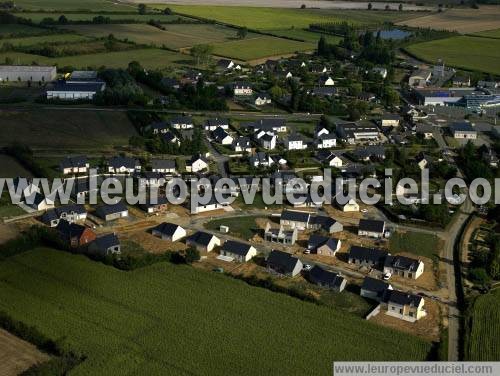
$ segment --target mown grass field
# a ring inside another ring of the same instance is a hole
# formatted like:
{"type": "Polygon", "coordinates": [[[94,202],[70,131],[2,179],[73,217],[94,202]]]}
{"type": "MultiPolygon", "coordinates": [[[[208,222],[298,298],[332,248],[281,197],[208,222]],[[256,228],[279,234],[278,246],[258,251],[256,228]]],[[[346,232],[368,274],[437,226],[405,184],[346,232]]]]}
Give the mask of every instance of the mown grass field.
{"type": "MultiPolygon", "coordinates": [[[[75,25],[65,26],[65,29],[72,30],[83,35],[101,37],[112,34],[119,39],[126,39],[141,44],[152,44],[160,47],[165,46],[172,49],[176,49],[190,47],[197,44],[211,44],[229,41],[236,38],[236,30],[231,28],[210,24],[185,24],[165,25],[166,30],[161,30],[158,28],[144,24],[110,24],[106,25],[75,25]]],[[[256,37],[259,34],[249,33],[248,38],[256,37]]]]}
{"type": "Polygon", "coordinates": [[[8,52],[0,53],[0,61],[5,61],[6,57],[12,58],[17,64],[32,64],[33,61],[41,65],[47,64],[50,65],[57,65],[60,67],[68,66],[85,69],[89,67],[94,69],[103,66],[111,68],[126,68],[131,61],[139,61],[144,67],[152,69],[162,69],[172,65],[188,65],[193,62],[190,56],[170,51],[152,48],[142,49],[81,55],[56,58],[50,58],[38,55],[14,52],[8,52]]]}
{"type": "Polygon", "coordinates": [[[8,155],[4,154],[0,154],[0,178],[4,178],[20,176],[25,177],[32,177],[32,174],[27,170],[15,159],[8,155]]]}
{"type": "Polygon", "coordinates": [[[231,218],[226,218],[216,219],[209,222],[205,224],[206,228],[213,231],[219,231],[221,225],[229,227],[232,235],[247,240],[251,239],[259,229],[256,223],[256,218],[263,218],[260,216],[243,216],[245,217],[231,218]]]}
{"type": "Polygon", "coordinates": [[[26,10],[42,10],[46,11],[55,10],[70,10],[74,11],[83,10],[91,11],[95,12],[100,11],[117,11],[130,12],[136,10],[136,6],[132,6],[125,4],[121,4],[116,1],[106,0],[83,0],[79,1],[71,0],[15,0],[16,6],[21,7],[26,10]]]}
{"type": "MultiPolygon", "coordinates": [[[[41,22],[45,18],[51,18],[57,20],[62,14],[70,21],[90,21],[95,17],[100,15],[96,13],[78,13],[56,12],[46,12],[42,13],[28,12],[24,12],[20,13],[16,13],[17,16],[32,20],[33,22],[37,23],[41,22]]],[[[135,13],[109,14],[102,14],[103,16],[108,17],[112,20],[127,20],[131,22],[141,22],[146,23],[152,19],[161,22],[170,22],[179,19],[179,18],[184,19],[184,17],[175,15],[153,14],[149,14],[141,15],[136,12],[135,13]]],[[[135,11],[134,9],[130,9],[131,13],[135,11]]]]}
{"type": "Polygon", "coordinates": [[[248,38],[241,40],[237,40],[224,43],[215,44],[213,52],[216,55],[223,56],[246,61],[268,57],[288,54],[300,51],[307,51],[314,50],[316,45],[313,43],[302,42],[267,36],[263,36],[258,38],[248,38]]]}
{"type": "MultiPolygon", "coordinates": [[[[373,24],[388,21],[394,22],[413,17],[415,17],[415,13],[376,11],[378,12],[362,11],[332,10],[318,9],[296,9],[220,6],[198,5],[200,6],[182,5],[168,5],[170,8],[179,13],[246,27],[259,30],[285,29],[293,26],[296,28],[306,28],[312,23],[347,21],[353,23],[373,24]]],[[[163,5],[154,5],[159,8],[163,5]]]]}
{"type": "Polygon", "coordinates": [[[331,375],[333,360],[425,360],[431,345],[410,335],[387,329],[335,310],[300,301],[288,296],[249,286],[244,283],[219,274],[194,269],[190,267],[162,263],[132,272],[124,272],[90,261],[84,257],[46,249],[37,249],[10,258],[0,263],[0,309],[16,319],[35,327],[50,338],[62,340],[66,347],[87,355],[87,359],[73,371],[77,374],[112,374],[225,375],[229,374],[248,375],[331,375]]]}
{"type": "Polygon", "coordinates": [[[407,231],[406,232],[398,231],[391,235],[389,243],[389,248],[391,253],[407,252],[432,259],[436,259],[439,254],[439,239],[434,235],[415,232],[407,231]]]}
{"type": "Polygon", "coordinates": [[[487,294],[477,297],[471,309],[470,315],[466,319],[466,336],[464,354],[464,360],[475,361],[498,361],[500,357],[500,290],[497,289],[487,294]]]}
{"type": "Polygon", "coordinates": [[[489,30],[476,33],[473,34],[473,35],[485,37],[492,38],[496,38],[500,39],[500,29],[496,29],[492,30],[489,30]]]}
{"type": "Polygon", "coordinates": [[[65,154],[65,150],[71,150],[75,153],[85,150],[103,151],[118,146],[127,145],[129,137],[137,133],[125,113],[119,112],[63,110],[39,110],[27,111],[3,111],[0,115],[0,123],[2,127],[0,134],[0,146],[6,146],[15,141],[21,142],[35,149],[50,150],[55,153],[65,154]]]}
{"type": "Polygon", "coordinates": [[[468,36],[458,36],[449,38],[420,43],[408,46],[407,50],[419,58],[431,63],[435,63],[438,59],[442,59],[447,65],[470,70],[476,70],[496,74],[500,74],[500,39],[487,38],[468,36]]]}
{"type": "Polygon", "coordinates": [[[31,46],[40,44],[67,43],[72,43],[86,41],[90,40],[90,38],[81,35],[71,34],[55,34],[53,35],[35,36],[29,37],[15,38],[11,38],[3,40],[0,40],[0,45],[7,42],[15,46],[31,46]]]}

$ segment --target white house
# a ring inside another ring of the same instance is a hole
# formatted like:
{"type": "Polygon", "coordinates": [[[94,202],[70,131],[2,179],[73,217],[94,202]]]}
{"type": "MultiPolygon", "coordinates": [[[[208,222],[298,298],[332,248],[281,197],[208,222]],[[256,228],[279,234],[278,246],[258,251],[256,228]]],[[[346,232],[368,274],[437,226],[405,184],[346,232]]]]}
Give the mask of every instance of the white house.
{"type": "Polygon", "coordinates": [[[396,114],[386,114],[381,118],[380,123],[382,127],[398,127],[400,123],[400,116],[396,114]]]}
{"type": "Polygon", "coordinates": [[[474,140],[477,139],[477,132],[473,127],[471,123],[465,122],[457,122],[450,125],[450,129],[452,134],[455,139],[470,139],[474,140]]]}
{"type": "Polygon", "coordinates": [[[248,137],[240,137],[236,139],[232,142],[232,147],[235,152],[245,152],[249,153],[253,150],[252,149],[251,143],[248,137]]]}
{"type": "Polygon", "coordinates": [[[237,82],[233,84],[233,92],[235,96],[250,96],[254,93],[253,92],[252,86],[248,83],[242,82],[237,82]]]}
{"type": "Polygon", "coordinates": [[[269,95],[264,93],[260,93],[255,99],[254,104],[257,106],[261,106],[272,103],[272,101],[269,95]]]}
{"type": "Polygon", "coordinates": [[[204,124],[204,130],[209,131],[214,131],[218,128],[223,128],[221,129],[228,130],[229,128],[229,120],[226,118],[210,118],[212,119],[207,119],[204,124]]]}
{"type": "Polygon", "coordinates": [[[141,170],[141,165],[139,161],[133,158],[127,157],[116,156],[109,159],[108,162],[108,173],[132,173],[141,170]]]}
{"type": "Polygon", "coordinates": [[[194,128],[194,124],[193,119],[189,116],[178,116],[178,117],[171,119],[170,122],[171,127],[175,129],[190,129],[194,128]]]}
{"type": "Polygon", "coordinates": [[[152,171],[156,173],[172,174],[176,173],[176,164],[175,160],[174,160],[152,159],[151,161],[152,171]]]}
{"type": "Polygon", "coordinates": [[[402,277],[412,279],[416,279],[421,276],[424,271],[424,263],[420,260],[415,259],[403,256],[392,256],[390,255],[385,258],[383,272],[388,273],[402,277]]]}
{"type": "Polygon", "coordinates": [[[96,94],[105,90],[106,84],[101,81],[96,82],[80,83],[69,83],[64,81],[60,81],[55,84],[52,88],[47,89],[46,94],[47,99],[72,100],[90,100],[94,98],[96,94]]]}
{"type": "Polygon", "coordinates": [[[180,240],[186,236],[186,230],[180,226],[176,224],[167,222],[164,222],[152,229],[152,235],[161,238],[162,240],[166,240],[174,242],[180,240]]]}
{"type": "Polygon", "coordinates": [[[349,199],[346,203],[342,204],[339,204],[343,212],[359,212],[360,208],[359,205],[354,198],[349,198],[349,199]]]}
{"type": "Polygon", "coordinates": [[[414,322],[426,316],[426,312],[424,309],[424,299],[420,296],[396,290],[387,290],[387,310],[386,314],[400,319],[405,321],[414,322]]]}
{"type": "Polygon", "coordinates": [[[186,245],[189,247],[193,247],[202,252],[210,252],[217,246],[221,246],[221,240],[214,235],[206,232],[198,231],[190,236],[186,238],[186,245]]]}
{"type": "Polygon", "coordinates": [[[232,144],[234,140],[232,136],[223,129],[221,128],[217,128],[213,133],[214,140],[218,143],[224,145],[230,145],[232,144]]]}
{"type": "Polygon", "coordinates": [[[191,158],[191,160],[186,163],[186,171],[189,172],[194,173],[206,170],[208,170],[209,166],[208,162],[204,157],[200,155],[196,155],[191,158]]]}
{"type": "Polygon", "coordinates": [[[224,243],[220,252],[221,255],[227,257],[231,258],[239,262],[246,262],[250,260],[257,255],[257,250],[252,246],[248,244],[243,243],[229,240],[224,243]]]}
{"type": "Polygon", "coordinates": [[[316,138],[315,143],[317,148],[320,149],[326,149],[336,147],[337,143],[337,139],[335,135],[331,134],[327,134],[323,133],[316,138]]]}
{"type": "Polygon", "coordinates": [[[255,138],[256,140],[262,147],[263,148],[267,150],[272,150],[276,148],[277,141],[277,137],[274,133],[270,132],[266,132],[262,130],[255,132],[255,138]]]}
{"type": "Polygon", "coordinates": [[[319,80],[319,84],[322,86],[333,86],[335,85],[335,81],[329,76],[321,76],[319,80]]]}
{"type": "Polygon", "coordinates": [[[65,175],[70,174],[86,173],[90,167],[87,157],[83,156],[70,156],[64,158],[60,163],[60,169],[65,175]]]}
{"type": "Polygon", "coordinates": [[[305,143],[303,138],[300,135],[296,134],[292,134],[286,139],[285,144],[285,148],[288,150],[303,150],[307,148],[307,144],[305,143]]]}

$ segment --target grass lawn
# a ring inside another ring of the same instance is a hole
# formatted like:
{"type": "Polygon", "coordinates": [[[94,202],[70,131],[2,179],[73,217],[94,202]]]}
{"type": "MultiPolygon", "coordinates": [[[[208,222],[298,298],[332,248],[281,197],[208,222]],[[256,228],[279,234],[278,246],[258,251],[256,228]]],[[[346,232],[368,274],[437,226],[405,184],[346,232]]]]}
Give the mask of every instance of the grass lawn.
{"type": "MultiPolygon", "coordinates": [[[[236,38],[236,30],[228,27],[221,26],[210,24],[185,24],[165,25],[166,30],[161,30],[155,27],[144,24],[110,24],[106,25],[70,25],[63,28],[71,30],[83,35],[102,37],[112,34],[119,39],[126,39],[141,44],[152,44],[160,47],[164,45],[169,48],[174,49],[189,47],[197,44],[210,43],[218,43],[232,40],[236,38]]],[[[250,38],[258,35],[250,32],[248,38],[250,38]]]]}
{"type": "Polygon", "coordinates": [[[47,30],[40,28],[27,25],[17,24],[0,24],[0,38],[4,38],[12,36],[32,35],[43,34],[47,33],[47,30]]]}
{"type": "Polygon", "coordinates": [[[31,111],[3,111],[0,115],[0,123],[2,127],[0,134],[0,146],[8,145],[15,141],[21,142],[35,149],[49,150],[63,154],[68,150],[74,153],[87,150],[102,151],[111,149],[115,146],[128,145],[128,139],[137,132],[128,119],[125,113],[119,112],[89,111],[61,110],[44,110],[36,109],[31,111]]]}
{"type": "Polygon", "coordinates": [[[250,60],[287,54],[293,53],[299,51],[309,51],[315,49],[315,44],[289,40],[285,39],[267,36],[263,36],[258,38],[249,38],[242,40],[238,40],[214,45],[214,54],[217,55],[242,60],[250,60]]]}
{"type": "MultiPolygon", "coordinates": [[[[40,44],[67,43],[74,43],[78,42],[87,41],[91,39],[81,35],[71,34],[57,34],[41,36],[35,36],[19,38],[14,38],[8,39],[8,43],[9,43],[15,46],[31,46],[40,44]]],[[[0,40],[0,44],[2,44],[2,40],[0,40]]]]}
{"type": "Polygon", "coordinates": [[[0,198],[0,218],[3,218],[16,216],[20,215],[25,214],[25,211],[18,206],[11,203],[8,193],[3,193],[3,194],[0,198]]]}
{"type": "Polygon", "coordinates": [[[471,307],[465,320],[465,328],[466,334],[465,339],[464,360],[469,361],[497,361],[500,357],[500,290],[497,289],[487,294],[478,296],[471,307]]]}
{"type": "MultiPolygon", "coordinates": [[[[70,21],[90,21],[100,14],[94,13],[68,13],[60,12],[48,13],[50,12],[39,13],[24,12],[16,14],[20,17],[31,19],[34,23],[38,23],[45,18],[52,18],[56,20],[63,14],[70,21]]],[[[136,12],[132,14],[102,14],[103,16],[108,17],[112,20],[126,20],[132,22],[141,22],[146,23],[152,19],[159,22],[171,22],[179,18],[186,19],[183,17],[175,15],[151,14],[141,15],[136,12]]],[[[131,9],[132,13],[135,10],[131,9]]]]}
{"type": "Polygon", "coordinates": [[[439,252],[439,239],[434,235],[408,231],[406,232],[398,231],[391,235],[389,243],[389,248],[391,253],[408,252],[420,256],[435,260],[438,256],[439,252]]]}
{"type": "Polygon", "coordinates": [[[395,22],[416,16],[410,12],[391,12],[379,11],[375,12],[363,11],[330,10],[308,9],[272,8],[198,5],[200,6],[184,5],[167,5],[176,12],[183,14],[215,20],[229,24],[233,24],[259,30],[285,29],[293,26],[296,28],[307,28],[311,23],[332,22],[346,21],[358,24],[372,24],[387,21],[391,21],[395,22]]]}
{"type": "Polygon", "coordinates": [[[152,69],[160,69],[175,65],[188,65],[193,62],[190,56],[170,51],[151,48],[142,49],[122,51],[71,56],[56,58],[50,58],[37,55],[13,52],[0,53],[0,61],[5,61],[6,56],[12,58],[16,63],[23,64],[30,64],[34,61],[41,65],[45,64],[56,65],[60,67],[69,66],[76,68],[97,68],[104,66],[111,68],[126,68],[130,62],[135,60],[140,62],[144,67],[152,69]]]}
{"type": "Polygon", "coordinates": [[[447,65],[465,69],[484,71],[489,73],[500,74],[500,39],[487,38],[468,36],[458,36],[449,38],[420,43],[410,45],[407,49],[409,52],[422,59],[431,63],[435,63],[438,59],[442,59],[447,65]]]}
{"type": "Polygon", "coordinates": [[[255,221],[257,218],[261,218],[261,216],[244,216],[242,217],[236,217],[238,218],[231,217],[213,220],[205,224],[206,228],[213,231],[219,231],[220,225],[228,226],[230,233],[234,236],[239,237],[245,240],[252,238],[259,229],[255,221]]]}
{"type": "Polygon", "coordinates": [[[90,260],[82,256],[46,249],[36,249],[0,262],[0,309],[12,317],[38,329],[44,335],[63,342],[63,346],[86,355],[87,359],[74,370],[74,374],[93,374],[246,375],[331,375],[333,360],[425,360],[430,350],[429,343],[407,334],[381,327],[341,311],[300,301],[285,295],[254,287],[220,274],[198,270],[191,267],[161,263],[131,272],[123,272],[90,260]]]}
{"type": "Polygon", "coordinates": [[[16,0],[15,2],[16,6],[20,7],[26,10],[41,10],[48,11],[53,10],[80,11],[78,10],[95,12],[102,11],[132,12],[138,8],[133,5],[129,5],[117,2],[118,1],[102,0],[84,0],[80,1],[68,0],[16,0]]]}

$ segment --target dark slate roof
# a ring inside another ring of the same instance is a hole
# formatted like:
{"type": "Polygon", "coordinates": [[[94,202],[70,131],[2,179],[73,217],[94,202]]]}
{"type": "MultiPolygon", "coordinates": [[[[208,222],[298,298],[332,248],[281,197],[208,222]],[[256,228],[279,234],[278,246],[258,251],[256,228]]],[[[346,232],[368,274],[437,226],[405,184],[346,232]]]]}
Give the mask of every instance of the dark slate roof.
{"type": "Polygon", "coordinates": [[[214,235],[210,234],[206,232],[198,231],[187,238],[187,241],[189,241],[202,246],[208,246],[214,235]]]}
{"type": "Polygon", "coordinates": [[[243,82],[239,81],[241,82],[234,82],[233,85],[234,88],[250,88],[253,86],[249,83],[247,82],[243,82]]]}
{"type": "Polygon", "coordinates": [[[117,203],[112,205],[103,205],[99,206],[96,210],[96,214],[101,217],[105,217],[107,215],[123,212],[128,210],[127,207],[124,203],[120,201],[120,202],[117,203]]]}
{"type": "Polygon", "coordinates": [[[305,139],[299,134],[295,133],[288,136],[288,141],[302,141],[305,139]]]}
{"type": "Polygon", "coordinates": [[[133,158],[129,157],[116,156],[111,158],[108,161],[108,165],[114,168],[127,167],[125,168],[131,169],[135,168],[139,164],[137,160],[133,158]]]}
{"type": "Polygon", "coordinates": [[[97,238],[93,243],[96,246],[100,249],[104,250],[109,248],[112,247],[120,245],[120,242],[118,238],[114,233],[110,233],[97,238]]]}
{"type": "Polygon", "coordinates": [[[179,138],[170,130],[168,130],[168,131],[162,134],[161,137],[165,142],[169,143],[176,142],[176,140],[179,138]]]}
{"type": "Polygon", "coordinates": [[[229,123],[228,119],[226,118],[210,118],[205,121],[205,125],[208,126],[215,126],[228,125],[229,123]]]}
{"type": "Polygon", "coordinates": [[[79,167],[77,168],[85,167],[87,163],[87,157],[85,156],[69,156],[60,161],[60,167],[63,168],[68,168],[79,167]]]}
{"type": "Polygon", "coordinates": [[[264,134],[261,138],[261,140],[270,142],[275,136],[273,135],[268,134],[264,134]]]}
{"type": "Polygon", "coordinates": [[[200,159],[206,163],[208,163],[208,162],[206,158],[199,154],[195,155],[193,155],[189,161],[189,165],[191,165],[196,162],[196,161],[200,159]]]}
{"type": "Polygon", "coordinates": [[[382,296],[389,287],[389,284],[381,280],[376,279],[369,277],[365,277],[365,278],[361,286],[361,289],[373,292],[376,292],[378,296],[382,296]]]}
{"type": "Polygon", "coordinates": [[[170,125],[165,122],[161,121],[162,122],[156,122],[149,125],[148,128],[151,130],[157,130],[159,131],[166,130],[170,129],[170,125]]]}
{"type": "Polygon", "coordinates": [[[63,213],[69,213],[73,212],[75,213],[82,214],[86,213],[86,208],[82,205],[74,204],[72,205],[66,205],[58,207],[52,210],[56,216],[60,217],[63,213]]]}
{"type": "Polygon", "coordinates": [[[373,232],[382,233],[384,230],[385,226],[385,222],[383,221],[377,220],[361,219],[359,223],[359,230],[373,232]]]}
{"type": "Polygon", "coordinates": [[[337,221],[330,217],[322,215],[312,216],[311,221],[312,223],[320,225],[323,229],[327,230],[328,229],[337,222],[337,221]]]}
{"type": "Polygon", "coordinates": [[[169,160],[157,159],[153,159],[151,162],[152,168],[155,169],[175,169],[176,165],[176,164],[175,160],[169,160]]]}
{"type": "Polygon", "coordinates": [[[455,122],[450,125],[450,129],[454,132],[456,131],[467,132],[476,132],[475,130],[469,122],[455,122]]]}
{"type": "Polygon", "coordinates": [[[56,228],[59,233],[64,237],[68,239],[75,237],[76,237],[80,238],[85,230],[86,230],[86,227],[75,223],[69,223],[69,222],[65,220],[61,220],[58,224],[56,228]]]}
{"type": "Polygon", "coordinates": [[[59,217],[56,213],[55,210],[47,210],[41,217],[41,221],[44,223],[49,224],[51,221],[59,219],[59,217]]]}
{"type": "Polygon", "coordinates": [[[352,246],[349,252],[349,258],[367,260],[377,263],[381,262],[388,254],[384,251],[379,249],[368,248],[357,246],[352,246]]]}
{"type": "Polygon", "coordinates": [[[176,117],[175,117],[170,120],[170,124],[193,124],[193,120],[191,116],[178,116],[176,117]]]}
{"type": "Polygon", "coordinates": [[[324,285],[328,285],[332,287],[340,287],[340,286],[344,280],[344,278],[338,274],[334,272],[328,271],[324,269],[319,266],[315,265],[309,273],[309,277],[311,281],[315,283],[324,285]]]}
{"type": "Polygon", "coordinates": [[[222,140],[229,135],[223,128],[219,127],[217,127],[213,132],[213,136],[218,140],[222,140]]]}
{"type": "Polygon", "coordinates": [[[248,137],[239,137],[233,141],[233,145],[235,146],[246,147],[250,146],[250,141],[248,137]]]}
{"type": "Polygon", "coordinates": [[[168,222],[164,222],[155,227],[155,230],[165,235],[170,236],[174,235],[175,232],[180,226],[176,224],[168,222]]]}
{"type": "Polygon", "coordinates": [[[372,145],[357,149],[352,153],[357,157],[363,159],[367,158],[374,157],[384,157],[385,155],[385,149],[383,146],[375,145],[372,145]]]}
{"type": "Polygon", "coordinates": [[[284,220],[300,222],[307,223],[312,215],[309,212],[305,212],[289,210],[284,210],[281,215],[281,219],[284,220]]]}
{"type": "Polygon", "coordinates": [[[276,250],[272,250],[267,259],[267,265],[272,268],[278,270],[282,273],[291,273],[294,269],[300,260],[289,253],[276,250]]]}
{"type": "Polygon", "coordinates": [[[104,89],[105,83],[103,82],[87,82],[89,83],[83,82],[75,83],[62,81],[58,81],[52,89],[48,89],[47,91],[53,91],[76,92],[98,92],[104,89]]]}
{"type": "Polygon", "coordinates": [[[316,249],[321,246],[326,245],[331,249],[333,250],[337,249],[338,244],[339,240],[337,239],[323,236],[314,234],[312,234],[309,239],[308,244],[308,248],[316,249]]]}
{"type": "Polygon", "coordinates": [[[420,263],[420,261],[419,260],[403,256],[387,256],[385,260],[384,265],[389,267],[393,267],[397,269],[408,270],[406,271],[412,272],[417,270],[420,263]]]}
{"type": "Polygon", "coordinates": [[[235,241],[229,240],[224,243],[224,244],[222,248],[223,251],[225,251],[243,256],[246,256],[250,250],[251,246],[247,244],[235,241]]]}
{"type": "Polygon", "coordinates": [[[409,294],[408,293],[396,290],[389,290],[387,296],[387,302],[391,303],[395,303],[401,305],[408,305],[416,307],[420,304],[423,298],[422,297],[417,295],[409,294]]]}

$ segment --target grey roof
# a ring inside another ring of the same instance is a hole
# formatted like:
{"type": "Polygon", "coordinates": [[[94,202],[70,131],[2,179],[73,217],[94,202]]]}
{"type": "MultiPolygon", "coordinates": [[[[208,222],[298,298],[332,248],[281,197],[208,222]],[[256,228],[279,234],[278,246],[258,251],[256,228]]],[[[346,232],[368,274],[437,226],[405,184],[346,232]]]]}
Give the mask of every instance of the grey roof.
{"type": "Polygon", "coordinates": [[[284,210],[281,215],[281,220],[293,221],[298,222],[308,223],[310,219],[311,215],[311,213],[307,212],[288,210],[284,210]]]}
{"type": "Polygon", "coordinates": [[[69,222],[65,220],[60,220],[56,228],[57,230],[61,235],[61,236],[67,240],[72,239],[70,238],[76,237],[80,238],[85,230],[86,230],[86,227],[75,223],[69,223],[69,222]]]}
{"type": "Polygon", "coordinates": [[[158,159],[154,159],[150,161],[153,169],[175,169],[176,165],[176,164],[175,160],[158,159]]]}
{"type": "Polygon", "coordinates": [[[288,141],[304,141],[304,138],[299,134],[295,133],[288,136],[288,141]]]}
{"type": "Polygon", "coordinates": [[[321,226],[323,229],[327,230],[337,222],[337,221],[332,218],[328,216],[322,215],[316,215],[318,216],[313,216],[311,219],[311,223],[317,224],[321,226]]]}
{"type": "Polygon", "coordinates": [[[170,124],[193,124],[193,120],[192,117],[188,116],[179,116],[175,117],[170,120],[170,124]]]}
{"type": "Polygon", "coordinates": [[[357,246],[352,246],[349,252],[349,258],[360,260],[365,260],[370,261],[376,264],[381,263],[384,258],[389,254],[382,250],[378,249],[368,248],[357,246]]]}
{"type": "Polygon", "coordinates": [[[250,146],[250,139],[247,137],[239,137],[233,141],[233,145],[235,146],[246,147],[250,146]]]}
{"type": "Polygon", "coordinates": [[[208,246],[210,242],[215,236],[209,233],[200,231],[197,231],[197,232],[193,234],[186,239],[187,242],[191,242],[201,246],[208,246]]]}
{"type": "Polygon", "coordinates": [[[385,222],[383,221],[377,220],[361,219],[359,223],[359,230],[364,231],[375,232],[382,233],[384,230],[385,226],[385,222]]]}
{"type": "Polygon", "coordinates": [[[389,290],[387,293],[387,299],[386,297],[387,302],[391,303],[395,303],[401,305],[407,305],[417,307],[419,306],[423,298],[420,296],[396,290],[389,290]]]}
{"type": "Polygon", "coordinates": [[[121,201],[117,203],[112,205],[103,205],[99,206],[96,210],[96,214],[100,217],[103,218],[107,215],[123,212],[128,210],[126,205],[122,202],[121,201]]]}
{"type": "Polygon", "coordinates": [[[259,129],[259,130],[270,131],[274,129],[272,128],[279,128],[286,125],[286,121],[285,119],[275,118],[264,118],[266,119],[262,119],[252,122],[246,122],[241,124],[241,127],[246,128],[252,128],[256,130],[259,129]]]}
{"type": "Polygon", "coordinates": [[[420,263],[419,260],[403,256],[387,256],[384,263],[384,266],[391,267],[402,270],[407,270],[405,271],[413,272],[417,270],[420,263]]]}
{"type": "Polygon", "coordinates": [[[300,261],[299,259],[293,256],[289,253],[276,250],[272,250],[267,259],[267,266],[281,273],[287,274],[292,272],[300,261]]]}
{"type": "Polygon", "coordinates": [[[242,256],[246,256],[249,252],[252,246],[247,244],[235,241],[229,240],[224,243],[224,244],[222,248],[223,251],[228,251],[226,252],[237,254],[242,256]]]}
{"type": "Polygon", "coordinates": [[[370,145],[365,147],[356,149],[353,153],[355,156],[359,158],[364,159],[372,157],[379,157],[381,158],[385,157],[385,147],[378,145],[370,145]]]}
{"type": "Polygon", "coordinates": [[[327,285],[331,287],[340,287],[345,279],[338,274],[334,272],[328,271],[324,269],[317,265],[315,265],[309,273],[309,279],[314,283],[323,285],[327,285]]]}

